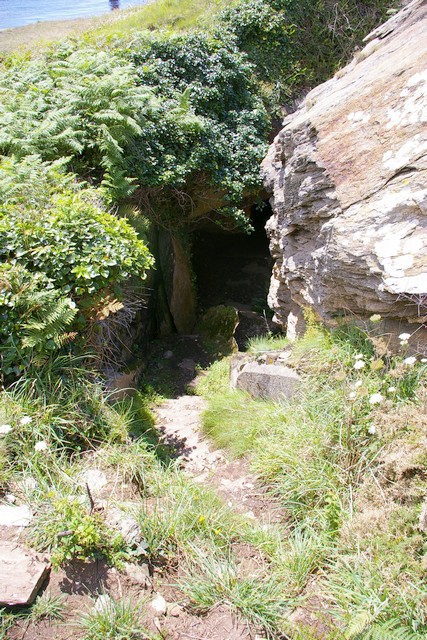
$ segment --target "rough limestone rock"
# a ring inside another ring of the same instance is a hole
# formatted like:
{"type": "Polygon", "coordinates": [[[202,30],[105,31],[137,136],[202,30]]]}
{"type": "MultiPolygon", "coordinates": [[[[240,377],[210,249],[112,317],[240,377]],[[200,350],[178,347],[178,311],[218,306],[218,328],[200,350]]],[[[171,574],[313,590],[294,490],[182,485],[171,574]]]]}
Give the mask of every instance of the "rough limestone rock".
{"type": "Polygon", "coordinates": [[[135,504],[131,502],[120,504],[120,507],[112,505],[107,508],[105,520],[107,525],[112,528],[118,530],[128,545],[137,544],[141,539],[141,530],[137,521],[127,510],[131,510],[135,508],[135,504]]]}
{"type": "Polygon", "coordinates": [[[32,518],[32,512],[29,506],[23,505],[19,506],[2,504],[4,505],[0,505],[0,527],[27,527],[30,525],[32,518]]]}
{"type": "Polygon", "coordinates": [[[0,607],[5,606],[27,605],[33,602],[50,569],[50,561],[41,555],[27,549],[21,545],[14,543],[2,541],[0,548],[0,607]]]}
{"type": "MultiPolygon", "coordinates": [[[[285,326],[290,313],[290,324],[297,333],[302,323],[301,307],[310,306],[327,322],[332,323],[336,317],[345,315],[365,318],[377,313],[386,319],[384,329],[394,331],[408,327],[412,334],[426,318],[427,308],[427,0],[414,0],[385,24],[368,36],[366,48],[357,53],[353,61],[333,78],[309,93],[300,108],[286,119],[263,164],[264,183],[272,195],[273,216],[266,225],[275,262],[268,302],[275,312],[275,320],[285,326]]],[[[423,329],[414,334],[414,340],[427,340],[423,329]]]]}
{"type": "Polygon", "coordinates": [[[293,369],[282,364],[280,360],[273,361],[273,357],[265,359],[249,360],[239,354],[233,359],[231,366],[230,381],[232,387],[245,391],[255,398],[260,398],[278,401],[284,399],[291,399],[300,385],[301,379],[297,372],[293,369]]]}

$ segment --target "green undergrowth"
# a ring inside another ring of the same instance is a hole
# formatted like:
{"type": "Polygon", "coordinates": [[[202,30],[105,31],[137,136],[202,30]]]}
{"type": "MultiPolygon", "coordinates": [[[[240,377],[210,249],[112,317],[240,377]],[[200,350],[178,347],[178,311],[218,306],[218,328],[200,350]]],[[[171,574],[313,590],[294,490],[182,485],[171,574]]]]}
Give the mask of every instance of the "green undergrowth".
{"type": "MultiPolygon", "coordinates": [[[[205,611],[218,604],[223,604],[254,626],[265,628],[272,639],[274,630],[281,628],[282,611],[291,605],[282,581],[268,576],[268,567],[275,559],[276,542],[285,534],[279,526],[263,528],[248,517],[237,514],[223,502],[214,490],[194,481],[182,472],[155,441],[155,430],[149,406],[157,397],[116,402],[98,383],[74,367],[69,372],[62,361],[51,363],[50,375],[36,376],[16,383],[0,394],[0,499],[7,500],[12,493],[17,504],[29,504],[34,515],[31,525],[26,531],[26,543],[38,550],[49,554],[54,568],[72,566],[77,561],[92,562],[100,559],[122,571],[126,562],[144,562],[162,572],[182,590],[183,598],[195,612],[205,611]],[[116,525],[108,521],[106,503],[136,521],[140,531],[136,539],[125,540],[116,525]],[[243,544],[259,557],[259,569],[255,576],[247,575],[235,549],[243,544]],[[101,494],[87,488],[87,474],[95,470],[106,475],[107,485],[101,494]],[[235,568],[235,575],[219,589],[217,569],[226,563],[235,568]],[[203,590],[214,595],[201,597],[203,590]],[[203,565],[199,562],[202,557],[209,559],[203,565]]],[[[118,618],[89,613],[82,622],[88,638],[97,637],[95,629],[104,629],[105,637],[114,637],[125,628],[132,637],[142,610],[134,603],[127,611],[115,610],[118,618]]],[[[60,612],[59,604],[37,600],[33,608],[21,613],[33,621],[60,612]]],[[[4,612],[1,623],[4,630],[13,625],[14,618],[4,612]]]]}
{"type": "MultiPolygon", "coordinates": [[[[392,357],[384,337],[378,335],[374,323],[362,329],[344,327],[331,333],[310,322],[306,335],[295,343],[287,363],[299,371],[302,381],[292,401],[276,402],[252,399],[245,392],[229,389],[229,361],[215,362],[196,390],[208,400],[208,406],[203,418],[205,433],[234,455],[248,457],[253,470],[279,500],[289,520],[290,533],[270,547],[270,572],[281,576],[288,595],[301,598],[301,606],[312,610],[311,600],[317,601],[316,623],[289,625],[291,637],[311,637],[317,624],[330,630],[320,637],[368,640],[372,638],[427,638],[427,620],[424,555],[427,547],[425,528],[418,525],[427,489],[426,474],[427,450],[425,445],[427,364],[424,357],[407,355],[407,341],[403,339],[400,353],[392,357]]],[[[277,338],[257,341],[250,348],[255,355],[276,349],[277,338]]]]}

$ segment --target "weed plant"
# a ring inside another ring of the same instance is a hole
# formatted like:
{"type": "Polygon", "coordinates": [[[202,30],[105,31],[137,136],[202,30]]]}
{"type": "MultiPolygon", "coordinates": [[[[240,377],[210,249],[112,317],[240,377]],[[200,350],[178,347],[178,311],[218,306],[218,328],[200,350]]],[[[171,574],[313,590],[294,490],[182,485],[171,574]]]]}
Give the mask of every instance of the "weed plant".
{"type": "MultiPolygon", "coordinates": [[[[288,362],[299,370],[302,377],[301,387],[292,400],[277,403],[250,399],[245,393],[229,389],[226,363],[216,364],[199,385],[198,391],[208,399],[208,408],[204,415],[204,428],[207,434],[235,454],[249,457],[253,469],[279,499],[289,518],[291,531],[264,543],[264,549],[273,575],[280,575],[289,595],[302,596],[313,574],[322,574],[321,591],[329,603],[331,616],[339,621],[327,637],[359,638],[401,638],[424,637],[427,631],[423,562],[425,535],[418,527],[419,515],[427,487],[425,480],[426,451],[422,443],[425,405],[426,363],[422,357],[407,357],[404,343],[400,354],[392,356],[373,328],[343,327],[333,333],[323,329],[311,321],[305,336],[294,344],[288,362]]],[[[264,349],[274,348],[267,338],[264,349]]]]}
{"type": "Polygon", "coordinates": [[[154,640],[153,635],[149,635],[143,628],[139,620],[141,615],[141,605],[136,605],[128,599],[115,600],[105,594],[100,596],[89,611],[82,615],[79,622],[79,626],[84,633],[83,640],[154,640]]]}
{"type": "Polygon", "coordinates": [[[40,595],[31,607],[29,614],[29,618],[36,623],[42,620],[63,620],[63,612],[65,605],[65,596],[53,595],[48,591],[47,591],[40,595]]]}
{"type": "Polygon", "coordinates": [[[192,607],[201,612],[206,612],[218,604],[225,604],[251,622],[254,627],[263,629],[268,638],[276,638],[280,630],[283,621],[285,608],[291,603],[286,598],[283,583],[274,576],[269,576],[262,574],[248,577],[240,574],[238,568],[228,556],[206,556],[204,550],[193,549],[186,577],[181,582],[181,587],[190,599],[192,607]]]}
{"type": "Polygon", "coordinates": [[[252,354],[261,354],[267,351],[271,351],[282,350],[290,344],[288,338],[282,335],[276,335],[268,334],[264,336],[258,336],[250,338],[247,343],[247,351],[252,354]]]}

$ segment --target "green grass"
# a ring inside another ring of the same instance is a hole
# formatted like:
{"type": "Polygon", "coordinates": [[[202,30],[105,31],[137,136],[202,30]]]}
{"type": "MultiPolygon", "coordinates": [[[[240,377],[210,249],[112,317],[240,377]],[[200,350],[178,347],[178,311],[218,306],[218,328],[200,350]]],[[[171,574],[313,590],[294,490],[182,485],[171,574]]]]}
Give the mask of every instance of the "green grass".
{"type": "Polygon", "coordinates": [[[247,351],[252,354],[259,354],[268,351],[273,351],[280,350],[284,349],[290,345],[289,339],[285,336],[281,335],[275,336],[269,334],[267,335],[250,338],[247,344],[247,351]]]}
{"type": "MultiPolygon", "coordinates": [[[[237,455],[247,455],[255,473],[270,487],[288,515],[291,528],[287,534],[266,540],[263,547],[270,564],[270,575],[279,576],[289,596],[300,598],[313,575],[321,573],[323,596],[330,601],[331,630],[325,638],[372,639],[425,637],[427,630],[426,592],[423,586],[425,568],[420,562],[425,550],[425,536],[416,528],[427,485],[425,474],[425,450],[419,439],[425,430],[426,395],[426,366],[418,361],[413,367],[403,363],[404,353],[391,357],[384,354],[382,341],[369,329],[341,328],[332,334],[312,323],[305,336],[294,344],[289,362],[303,373],[302,385],[292,401],[278,403],[251,399],[247,395],[229,389],[227,364],[215,364],[197,389],[209,402],[203,418],[205,432],[219,444],[237,455]],[[388,454],[392,460],[401,460],[389,480],[382,469],[388,454]],[[408,476],[396,476],[400,468],[407,469],[408,476]],[[354,367],[356,361],[363,361],[364,367],[354,367]],[[379,522],[372,520],[374,513],[379,514],[379,522]]],[[[252,345],[255,354],[273,347],[270,340],[252,345]]],[[[301,628],[293,629],[291,638],[311,637],[301,628]]]]}
{"type": "Polygon", "coordinates": [[[157,0],[142,7],[136,8],[120,15],[116,15],[106,23],[85,35],[91,39],[101,37],[116,37],[125,36],[133,31],[163,31],[169,33],[177,33],[194,29],[203,26],[208,26],[219,12],[230,4],[225,0],[199,0],[195,2],[191,0],[157,0]]]}
{"type": "Polygon", "coordinates": [[[65,595],[53,595],[48,591],[46,591],[36,599],[30,610],[29,617],[32,621],[36,623],[42,620],[63,620],[63,612],[65,605],[65,595]]]}
{"type": "Polygon", "coordinates": [[[170,559],[176,556],[178,552],[185,549],[196,540],[217,548],[227,547],[233,539],[240,537],[239,530],[241,519],[232,512],[230,508],[226,507],[214,492],[208,488],[195,484],[180,471],[172,468],[157,477],[157,485],[153,482],[150,489],[154,497],[144,501],[139,509],[133,512],[140,526],[146,549],[146,554],[153,560],[161,557],[170,559]]]}
{"type": "MultiPolygon", "coordinates": [[[[292,401],[277,403],[253,399],[244,392],[229,390],[229,362],[225,359],[213,364],[196,389],[209,400],[203,427],[211,438],[237,456],[247,456],[254,471],[279,503],[285,521],[265,527],[236,513],[222,502],[214,491],[194,481],[159,454],[149,404],[158,400],[155,396],[139,397],[134,405],[108,402],[101,389],[80,375],[56,377],[56,371],[0,394],[0,421],[13,427],[1,439],[5,470],[4,488],[10,487],[37,512],[31,535],[39,548],[51,548],[55,564],[103,553],[109,562],[118,564],[135,556],[164,567],[179,566],[177,582],[191,609],[201,614],[220,604],[229,608],[256,630],[262,628],[271,639],[286,633],[292,640],[315,637],[310,629],[290,623],[289,616],[296,607],[304,607],[314,583],[327,606],[328,631],[324,640],[409,640],[426,637],[427,629],[425,574],[425,532],[419,530],[418,521],[427,486],[425,467],[427,458],[426,429],[425,365],[419,362],[408,368],[400,354],[377,367],[378,353],[357,331],[330,333],[314,326],[293,348],[290,361],[303,372],[303,383],[292,401]],[[141,543],[126,545],[106,526],[100,514],[90,514],[88,497],[77,476],[90,464],[134,487],[135,507],[129,511],[140,524],[141,543]],[[247,570],[238,555],[241,544],[249,546],[258,559],[258,570],[247,570]],[[78,536],[57,536],[71,526],[78,536]],[[382,394],[380,405],[369,403],[373,394],[382,394]],[[36,443],[44,441],[48,446],[36,451],[36,443]],[[358,370],[353,367],[360,359],[366,364],[358,370]],[[135,440],[127,435],[136,431],[142,435],[135,440]],[[143,425],[153,432],[146,440],[143,425]],[[397,392],[387,393],[392,382],[397,392]],[[82,433],[77,437],[76,422],[82,433]]],[[[91,610],[84,619],[85,640],[150,638],[139,624],[138,604],[110,601],[105,610],[91,610]]],[[[35,621],[61,614],[61,603],[47,597],[38,599],[29,614],[35,621]]],[[[3,616],[3,638],[13,620],[3,616]]],[[[319,622],[324,621],[324,608],[319,608],[319,622]]]]}
{"type": "Polygon", "coordinates": [[[128,599],[115,600],[104,594],[94,602],[94,607],[82,615],[79,622],[79,627],[84,632],[83,640],[147,640],[154,639],[154,636],[148,633],[142,626],[139,620],[141,613],[141,605],[135,604],[128,599]]]}
{"type": "Polygon", "coordinates": [[[219,604],[224,604],[247,620],[256,628],[263,628],[267,638],[277,638],[283,623],[285,609],[291,604],[285,595],[282,582],[274,576],[269,576],[264,573],[248,577],[241,574],[238,568],[231,559],[225,556],[219,557],[206,556],[205,551],[193,549],[192,559],[189,564],[189,569],[186,576],[181,581],[180,585],[185,594],[189,597],[191,606],[199,612],[206,612],[219,604]]]}

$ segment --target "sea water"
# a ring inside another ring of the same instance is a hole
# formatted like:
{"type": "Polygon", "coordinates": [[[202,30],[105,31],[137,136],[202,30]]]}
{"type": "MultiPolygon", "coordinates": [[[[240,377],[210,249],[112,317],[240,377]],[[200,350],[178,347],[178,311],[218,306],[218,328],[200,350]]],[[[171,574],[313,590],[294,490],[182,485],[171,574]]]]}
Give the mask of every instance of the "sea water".
{"type": "Polygon", "coordinates": [[[111,10],[128,7],[141,4],[145,4],[146,0],[0,0],[0,29],[12,28],[42,21],[53,20],[62,20],[89,17],[103,14],[111,10]]]}

